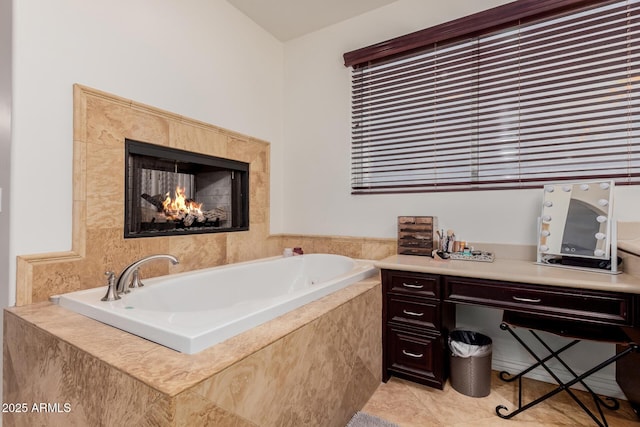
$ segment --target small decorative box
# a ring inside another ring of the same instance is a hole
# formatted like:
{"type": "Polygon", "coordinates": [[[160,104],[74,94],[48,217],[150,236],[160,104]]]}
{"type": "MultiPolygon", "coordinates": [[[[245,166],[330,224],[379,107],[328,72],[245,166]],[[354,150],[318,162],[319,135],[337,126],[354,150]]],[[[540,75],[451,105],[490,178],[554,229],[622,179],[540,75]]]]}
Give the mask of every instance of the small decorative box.
{"type": "Polygon", "coordinates": [[[435,248],[434,241],[434,230],[437,229],[437,217],[427,216],[400,216],[398,219],[398,254],[426,256],[431,256],[432,252],[435,248]]]}

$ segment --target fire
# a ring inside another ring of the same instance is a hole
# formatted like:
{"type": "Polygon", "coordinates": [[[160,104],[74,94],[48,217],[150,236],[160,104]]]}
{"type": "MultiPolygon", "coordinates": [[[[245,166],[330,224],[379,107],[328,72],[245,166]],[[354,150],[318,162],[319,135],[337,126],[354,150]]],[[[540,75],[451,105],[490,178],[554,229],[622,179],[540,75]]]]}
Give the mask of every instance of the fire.
{"type": "Polygon", "coordinates": [[[167,193],[163,204],[166,216],[171,219],[182,219],[185,215],[192,214],[196,216],[201,216],[202,214],[201,208],[203,203],[198,203],[186,197],[185,188],[181,188],[178,186],[175,191],[175,198],[172,199],[169,192],[167,193]]]}

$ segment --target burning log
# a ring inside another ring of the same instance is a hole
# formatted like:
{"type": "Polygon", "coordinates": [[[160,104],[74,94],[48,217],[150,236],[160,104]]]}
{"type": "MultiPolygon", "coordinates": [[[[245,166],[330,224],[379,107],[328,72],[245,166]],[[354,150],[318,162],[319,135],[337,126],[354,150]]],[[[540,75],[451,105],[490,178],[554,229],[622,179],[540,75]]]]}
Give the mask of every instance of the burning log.
{"type": "Polygon", "coordinates": [[[207,211],[203,213],[206,220],[209,221],[213,222],[216,220],[224,221],[228,219],[226,211],[222,209],[218,208],[214,208],[214,209],[207,211]]]}
{"type": "Polygon", "coordinates": [[[184,194],[184,189],[176,188],[176,198],[172,199],[168,193],[166,196],[158,195],[151,196],[146,193],[140,195],[143,199],[150,203],[156,208],[157,212],[152,221],[155,222],[164,222],[168,220],[179,221],[183,223],[187,228],[196,223],[212,222],[217,224],[228,219],[227,212],[220,208],[215,208],[204,212],[200,209],[202,204],[188,198],[184,194]]]}
{"type": "Polygon", "coordinates": [[[199,211],[195,212],[189,212],[182,220],[185,226],[189,227],[190,226],[195,222],[204,223],[206,220],[203,213],[199,211]]]}
{"type": "Polygon", "coordinates": [[[226,211],[216,208],[206,212],[196,211],[189,211],[191,212],[178,211],[180,212],[172,211],[167,212],[169,217],[182,222],[186,227],[190,227],[195,223],[216,222],[217,221],[226,220],[227,216],[226,211]]]}
{"type": "Polygon", "coordinates": [[[195,215],[189,214],[183,219],[183,224],[187,227],[191,226],[196,219],[195,215]]]}
{"type": "Polygon", "coordinates": [[[159,194],[158,195],[150,196],[149,194],[145,193],[141,195],[143,199],[155,206],[158,212],[163,212],[164,210],[164,205],[163,203],[165,199],[165,197],[159,194]]]}

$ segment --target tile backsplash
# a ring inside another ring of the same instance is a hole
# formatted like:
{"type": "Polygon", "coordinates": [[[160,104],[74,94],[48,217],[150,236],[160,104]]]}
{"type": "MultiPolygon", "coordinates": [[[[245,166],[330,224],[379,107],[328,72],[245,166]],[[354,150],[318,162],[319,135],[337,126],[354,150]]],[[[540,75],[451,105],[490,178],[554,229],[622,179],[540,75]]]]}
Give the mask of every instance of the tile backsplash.
{"type": "Polygon", "coordinates": [[[172,253],[180,259],[180,264],[173,266],[163,263],[152,263],[142,271],[143,276],[149,277],[263,257],[275,253],[277,241],[269,238],[269,143],[79,85],[74,85],[74,122],[73,227],[72,248],[70,252],[19,256],[17,274],[17,306],[47,300],[50,295],[104,285],[104,272],[110,270],[118,272],[135,259],[155,253],[172,253]],[[129,239],[124,239],[124,138],[250,163],[250,230],[245,232],[129,239]]]}

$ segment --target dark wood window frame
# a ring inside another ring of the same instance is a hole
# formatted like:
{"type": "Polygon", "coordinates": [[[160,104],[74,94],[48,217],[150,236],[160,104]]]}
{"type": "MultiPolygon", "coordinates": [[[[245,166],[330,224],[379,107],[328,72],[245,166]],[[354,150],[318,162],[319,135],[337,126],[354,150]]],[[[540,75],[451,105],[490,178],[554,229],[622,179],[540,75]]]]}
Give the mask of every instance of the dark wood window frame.
{"type": "MultiPolygon", "coordinates": [[[[457,107],[453,104],[442,107],[415,107],[416,102],[430,103],[435,105],[443,99],[425,91],[425,87],[436,84],[437,77],[430,81],[426,77],[427,67],[420,68],[419,62],[426,63],[423,54],[449,48],[451,64],[456,59],[459,64],[449,69],[460,75],[447,84],[462,87],[480,71],[465,71],[465,55],[471,50],[482,51],[486,72],[502,77],[490,63],[495,60],[487,52],[498,50],[488,42],[489,48],[483,46],[467,48],[464,44],[512,33],[516,29],[524,28],[534,32],[538,22],[553,22],[555,17],[570,14],[579,14],[603,6],[628,3],[623,1],[550,0],[520,0],[508,4],[344,54],[345,66],[353,67],[352,106],[353,133],[352,146],[352,194],[448,191],[465,190],[539,187],[546,181],[598,179],[613,179],[619,184],[640,184],[640,143],[636,130],[640,133],[640,123],[638,113],[636,88],[631,84],[640,73],[640,66],[632,61],[637,58],[630,53],[627,62],[626,84],[619,84],[617,90],[629,100],[626,110],[599,103],[603,94],[579,97],[584,89],[572,83],[561,89],[568,93],[575,92],[571,101],[574,105],[584,99],[584,105],[594,105],[586,119],[581,118],[562,120],[572,114],[576,109],[564,112],[557,107],[550,107],[553,124],[563,127],[560,139],[566,134],[573,132],[576,139],[580,139],[575,122],[593,119],[614,120],[610,117],[623,117],[625,124],[617,124],[616,134],[607,132],[609,123],[602,124],[600,131],[588,133],[592,145],[585,148],[568,140],[563,142],[563,148],[557,148],[558,142],[538,142],[532,152],[523,142],[524,150],[518,145],[515,149],[525,157],[515,160],[517,172],[512,176],[510,172],[499,171],[504,160],[497,157],[501,147],[497,138],[489,138],[478,144],[477,140],[484,140],[482,130],[476,131],[474,148],[470,147],[467,151],[478,150],[471,158],[462,160],[464,148],[461,142],[460,129],[484,126],[477,124],[474,110],[468,107],[469,113],[456,112],[457,123],[445,125],[445,142],[439,142],[433,134],[444,128],[427,123],[428,119],[447,108],[452,112],[457,107]],[[553,167],[572,162],[592,163],[593,169],[583,174],[575,171],[553,173],[553,167]],[[602,161],[603,150],[607,152],[616,147],[622,147],[614,166],[600,169],[594,165],[602,161]],[[470,162],[464,166],[469,170],[463,173],[447,171],[447,162],[470,162]],[[549,165],[537,166],[538,160],[532,160],[536,153],[551,153],[549,165]],[[421,85],[422,94],[420,100],[406,98],[416,85],[421,85]],[[396,129],[405,125],[409,114],[415,115],[418,108],[426,112],[418,119],[409,119],[408,129],[396,129]],[[489,164],[488,169],[498,171],[482,176],[473,176],[478,167],[484,167],[489,164]],[[443,157],[442,153],[453,152],[449,140],[457,143],[457,154],[443,157]],[[405,106],[412,104],[415,108],[408,114],[405,106]],[[410,147],[406,144],[408,133],[412,135],[410,147]],[[599,151],[591,147],[599,142],[602,146],[599,151]],[[626,136],[622,135],[624,126],[629,129],[626,136]],[[398,82],[393,81],[395,75],[402,75],[398,82]],[[393,111],[386,106],[381,104],[393,104],[393,111]],[[626,168],[618,168],[623,162],[627,164],[626,168]],[[536,173],[529,173],[527,169],[536,169],[536,173]],[[469,118],[469,123],[460,121],[469,118]],[[438,177],[438,166],[442,172],[438,177]],[[595,138],[592,133],[602,136],[595,138]],[[629,157],[622,159],[623,154],[629,157]]],[[[620,37],[626,37],[629,52],[640,44],[640,35],[635,35],[636,22],[640,20],[639,4],[634,4],[625,11],[620,12],[631,29],[620,37]]],[[[520,112],[512,114],[511,127],[521,127],[531,134],[540,132],[540,123],[532,125],[532,120],[520,122],[520,112]]],[[[545,61],[544,42],[537,42],[530,31],[526,49],[536,50],[536,61],[545,61]]],[[[606,51],[608,42],[594,38],[576,41],[599,46],[601,51],[606,51]]],[[[556,32],[556,41],[561,39],[563,30],[559,24],[552,24],[558,26],[544,29],[551,33],[556,32]]],[[[572,28],[584,25],[580,22],[582,15],[578,15],[572,22],[572,28]]],[[[508,95],[520,103],[520,88],[508,95]]],[[[468,96],[454,91],[447,93],[448,98],[468,96]]],[[[575,79],[575,74],[557,77],[559,81],[575,79]]],[[[512,48],[513,55],[519,58],[517,48],[512,48]]],[[[552,95],[547,104],[557,103],[552,95]]],[[[551,140],[557,137],[551,134],[545,138],[551,140]]],[[[551,55],[547,65],[556,58],[551,55]]],[[[544,91],[549,89],[541,89],[542,96],[547,96],[544,91]]],[[[604,27],[609,18],[603,17],[604,27]]],[[[526,69],[522,69],[523,75],[530,72],[526,69]]],[[[484,103],[483,99],[470,102],[484,103]]],[[[485,117],[479,121],[489,122],[485,117]]],[[[518,33],[518,42],[523,44],[518,33]]],[[[510,67],[521,67],[512,63],[510,67]]],[[[612,75],[609,80],[619,78],[612,75]]],[[[542,106],[545,101],[537,100],[542,106]]],[[[620,26],[609,24],[611,28],[620,26]]],[[[497,125],[493,123],[492,132],[497,125]]],[[[475,88],[476,93],[483,91],[475,88]]],[[[586,62],[580,58],[577,62],[586,62]]],[[[618,63],[611,66],[622,66],[618,63]]]]}

